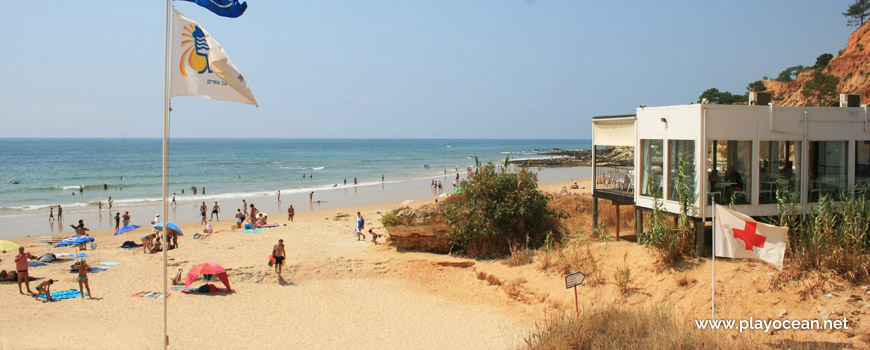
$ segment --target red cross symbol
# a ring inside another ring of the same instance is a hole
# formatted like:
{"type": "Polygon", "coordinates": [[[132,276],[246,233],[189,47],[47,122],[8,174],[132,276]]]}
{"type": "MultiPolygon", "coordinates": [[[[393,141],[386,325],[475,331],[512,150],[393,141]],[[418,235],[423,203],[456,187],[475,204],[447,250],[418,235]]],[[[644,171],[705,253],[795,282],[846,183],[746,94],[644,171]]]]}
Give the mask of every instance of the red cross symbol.
{"type": "Polygon", "coordinates": [[[736,228],[732,228],[735,238],[742,239],[745,243],[745,250],[752,250],[752,246],[756,246],[760,248],[764,248],[766,237],[755,233],[756,232],[757,222],[745,222],[745,228],[742,230],[736,228]]]}

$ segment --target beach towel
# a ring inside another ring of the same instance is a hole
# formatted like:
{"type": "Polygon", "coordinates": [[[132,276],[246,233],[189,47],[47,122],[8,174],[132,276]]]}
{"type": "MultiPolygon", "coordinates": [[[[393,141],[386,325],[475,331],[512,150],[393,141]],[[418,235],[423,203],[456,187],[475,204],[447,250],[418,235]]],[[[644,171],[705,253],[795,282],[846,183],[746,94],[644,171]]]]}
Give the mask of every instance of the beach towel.
{"type": "Polygon", "coordinates": [[[116,266],[121,264],[122,263],[112,262],[107,262],[101,261],[96,263],[99,265],[112,266],[116,266]]]}
{"type": "Polygon", "coordinates": [[[258,225],[258,228],[272,228],[280,226],[277,224],[270,224],[268,225],[258,225]]]}
{"type": "Polygon", "coordinates": [[[28,265],[29,267],[33,267],[44,266],[48,264],[41,262],[29,262],[28,265]]]}
{"type": "Polygon", "coordinates": [[[135,242],[131,241],[125,241],[121,246],[121,248],[129,249],[132,248],[142,247],[142,245],[140,244],[136,244],[135,242]]]}
{"type": "Polygon", "coordinates": [[[252,229],[248,230],[243,230],[239,232],[246,233],[254,233],[263,232],[263,230],[259,229],[252,229]]]}
{"type": "MultiPolygon", "coordinates": [[[[71,289],[69,290],[60,291],[51,293],[51,297],[56,300],[60,300],[80,297],[82,296],[81,292],[78,290],[71,289]]],[[[37,297],[40,298],[45,299],[45,294],[41,294],[37,297]]],[[[87,296],[87,294],[84,295],[87,296]]]]}
{"type": "Polygon", "coordinates": [[[133,297],[140,297],[145,294],[149,292],[139,292],[137,293],[136,293],[130,296],[133,297]]]}

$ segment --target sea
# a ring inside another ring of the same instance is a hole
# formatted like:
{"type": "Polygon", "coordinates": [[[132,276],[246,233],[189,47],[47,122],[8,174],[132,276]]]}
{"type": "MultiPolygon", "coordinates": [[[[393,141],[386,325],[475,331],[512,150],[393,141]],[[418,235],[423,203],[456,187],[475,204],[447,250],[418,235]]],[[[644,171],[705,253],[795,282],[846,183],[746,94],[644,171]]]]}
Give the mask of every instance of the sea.
{"type": "MultiPolygon", "coordinates": [[[[197,207],[203,201],[211,208],[217,201],[229,218],[241,204],[241,200],[276,196],[280,189],[283,199],[307,204],[309,192],[316,192],[322,205],[330,202],[326,198],[349,205],[394,199],[379,195],[380,199],[341,201],[335,195],[323,197],[324,193],[352,189],[355,194],[366,188],[399,188],[410,186],[428,188],[432,180],[452,182],[456,173],[464,174],[467,167],[475,165],[475,157],[483,164],[491,161],[499,165],[508,157],[518,159],[550,157],[545,152],[555,149],[572,150],[591,148],[591,140],[472,139],[185,139],[171,139],[169,150],[169,196],[175,195],[179,207],[197,207]]],[[[113,211],[148,208],[147,221],[153,218],[154,209],[161,205],[162,139],[23,139],[7,138],[0,142],[0,236],[23,236],[23,232],[12,233],[4,223],[18,224],[32,216],[48,218],[51,207],[62,206],[66,220],[99,213],[101,229],[108,214],[108,197],[114,200],[113,211]]],[[[41,229],[27,224],[27,235],[63,232],[64,226],[41,229]]],[[[580,174],[563,174],[551,179],[565,181],[580,174]]],[[[271,210],[284,210],[285,206],[271,210]]]]}

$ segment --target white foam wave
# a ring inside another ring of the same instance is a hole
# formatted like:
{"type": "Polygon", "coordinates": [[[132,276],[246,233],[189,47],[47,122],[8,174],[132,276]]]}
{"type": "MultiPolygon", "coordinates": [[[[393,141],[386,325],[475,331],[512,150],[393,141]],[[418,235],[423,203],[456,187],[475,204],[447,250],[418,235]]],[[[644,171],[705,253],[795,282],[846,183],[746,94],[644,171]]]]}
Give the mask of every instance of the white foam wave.
{"type": "Polygon", "coordinates": [[[309,169],[313,170],[322,170],[325,168],[323,167],[313,167],[309,169]]]}

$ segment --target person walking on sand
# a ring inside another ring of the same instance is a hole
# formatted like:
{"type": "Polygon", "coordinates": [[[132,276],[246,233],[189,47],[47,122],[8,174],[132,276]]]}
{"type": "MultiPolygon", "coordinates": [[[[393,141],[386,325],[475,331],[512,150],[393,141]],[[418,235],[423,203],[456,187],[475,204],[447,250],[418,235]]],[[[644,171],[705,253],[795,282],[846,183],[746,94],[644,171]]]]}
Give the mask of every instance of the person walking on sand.
{"type": "Polygon", "coordinates": [[[372,242],[376,245],[378,245],[377,239],[382,236],[384,235],[382,234],[378,234],[372,231],[374,230],[370,229],[368,231],[372,236],[372,242]]]}
{"type": "Polygon", "coordinates": [[[176,197],[176,193],[173,193],[172,198],[171,204],[173,207],[177,207],[176,197]]]}
{"type": "Polygon", "coordinates": [[[14,259],[16,265],[17,277],[17,281],[20,294],[24,294],[21,289],[22,282],[24,282],[28,293],[33,294],[29,287],[29,281],[30,279],[28,269],[28,260],[31,256],[31,254],[25,252],[25,248],[21,245],[19,248],[19,254],[16,255],[14,259]]]}
{"type": "Polygon", "coordinates": [[[62,218],[63,210],[61,205],[58,205],[58,212],[57,219],[58,221],[62,221],[62,218]]]}
{"type": "Polygon", "coordinates": [[[89,285],[89,281],[87,273],[87,269],[90,268],[84,259],[80,263],[76,264],[74,269],[78,271],[78,279],[79,289],[83,299],[85,295],[84,291],[83,286],[87,289],[87,293],[89,298],[93,298],[92,297],[89,285]]]}
{"type": "Polygon", "coordinates": [[[127,226],[130,224],[131,218],[129,211],[126,211],[122,218],[122,220],[123,226],[127,226]]]}
{"type": "Polygon", "coordinates": [[[50,212],[49,221],[52,222],[53,222],[55,218],[54,217],[54,208],[52,207],[50,207],[50,212]]]}
{"type": "Polygon", "coordinates": [[[286,256],[285,247],[283,241],[283,239],[279,239],[278,243],[273,248],[272,255],[275,261],[275,270],[280,276],[282,273],[282,266],[286,256]]]}
{"type": "Polygon", "coordinates": [[[203,201],[200,207],[201,219],[201,224],[207,224],[207,212],[208,208],[204,201],[203,201]]]}
{"type": "Polygon", "coordinates": [[[314,193],[313,191],[309,193],[309,201],[312,202],[313,202],[313,197],[314,193]]]}
{"type": "Polygon", "coordinates": [[[45,300],[48,301],[54,301],[51,296],[50,288],[53,283],[54,283],[53,279],[49,279],[48,281],[45,281],[36,286],[36,296],[35,296],[38,301],[40,294],[44,294],[45,296],[45,300]]]}
{"type": "Polygon", "coordinates": [[[115,231],[118,231],[120,227],[120,212],[116,212],[116,214],[114,218],[115,222],[115,231]]]}
{"type": "Polygon", "coordinates": [[[357,223],[355,231],[355,235],[356,235],[359,241],[361,236],[363,240],[367,239],[363,232],[364,228],[364,220],[360,212],[357,212],[358,217],[357,219],[357,223]]]}
{"type": "Polygon", "coordinates": [[[215,202],[215,204],[213,208],[212,209],[211,216],[209,221],[211,221],[216,217],[219,222],[220,205],[219,207],[218,202],[215,202]]]}
{"type": "Polygon", "coordinates": [[[277,200],[280,204],[281,200],[281,192],[279,189],[277,192],[277,200]]]}
{"type": "Polygon", "coordinates": [[[295,215],[295,210],[292,204],[291,204],[288,209],[288,220],[292,222],[295,215]]]}

